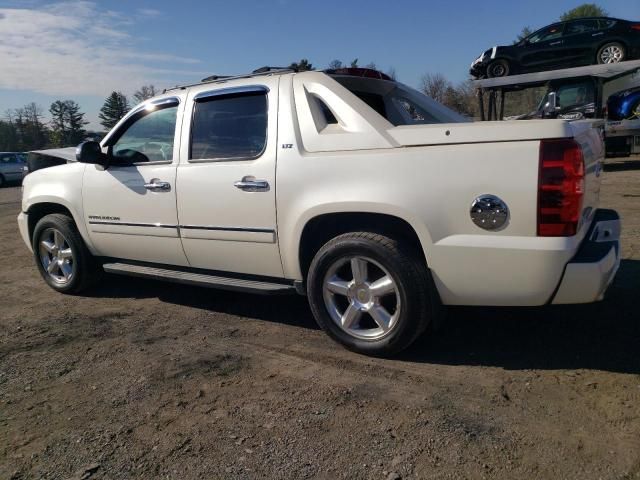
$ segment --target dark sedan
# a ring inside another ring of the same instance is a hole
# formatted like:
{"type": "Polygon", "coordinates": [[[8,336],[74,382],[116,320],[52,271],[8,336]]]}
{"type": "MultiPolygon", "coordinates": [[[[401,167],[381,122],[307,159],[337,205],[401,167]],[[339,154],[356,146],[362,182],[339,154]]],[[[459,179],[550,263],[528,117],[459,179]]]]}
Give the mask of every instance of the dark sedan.
{"type": "Polygon", "coordinates": [[[513,46],[497,46],[486,51],[471,64],[470,74],[476,78],[489,77],[500,77],[514,74],[573,67],[595,64],[617,63],[622,61],[640,58],[640,22],[634,22],[612,18],[601,17],[597,18],[585,18],[556,23],[538,30],[513,46]]]}

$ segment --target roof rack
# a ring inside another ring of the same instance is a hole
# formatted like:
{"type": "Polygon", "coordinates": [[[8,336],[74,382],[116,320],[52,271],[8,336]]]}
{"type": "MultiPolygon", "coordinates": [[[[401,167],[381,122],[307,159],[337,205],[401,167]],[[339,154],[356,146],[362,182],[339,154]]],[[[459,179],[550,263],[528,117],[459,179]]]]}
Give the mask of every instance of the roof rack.
{"type": "Polygon", "coordinates": [[[220,83],[235,79],[248,78],[266,75],[272,75],[290,73],[297,73],[297,69],[286,67],[270,67],[266,66],[257,69],[247,74],[243,74],[232,76],[216,75],[212,75],[203,79],[197,83],[186,84],[164,89],[163,93],[179,89],[184,89],[195,86],[208,83],[220,83]]]}

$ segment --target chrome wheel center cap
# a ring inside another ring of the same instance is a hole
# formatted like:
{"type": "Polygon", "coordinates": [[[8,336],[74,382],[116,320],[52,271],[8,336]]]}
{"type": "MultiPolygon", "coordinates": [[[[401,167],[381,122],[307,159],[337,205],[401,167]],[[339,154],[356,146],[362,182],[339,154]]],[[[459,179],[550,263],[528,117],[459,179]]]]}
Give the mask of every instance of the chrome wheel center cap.
{"type": "Polygon", "coordinates": [[[368,302],[370,297],[369,289],[365,287],[364,287],[357,289],[356,297],[359,302],[363,304],[368,302]]]}

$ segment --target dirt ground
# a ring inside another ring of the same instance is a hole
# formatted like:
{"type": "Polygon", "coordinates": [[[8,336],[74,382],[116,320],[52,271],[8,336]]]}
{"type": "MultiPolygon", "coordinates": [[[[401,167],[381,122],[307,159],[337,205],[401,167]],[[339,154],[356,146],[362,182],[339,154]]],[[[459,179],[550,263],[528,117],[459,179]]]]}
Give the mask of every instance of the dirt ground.
{"type": "Polygon", "coordinates": [[[444,330],[424,339],[395,361],[356,356],[333,343],[317,328],[304,298],[253,296],[111,276],[88,296],[64,296],[51,291],[40,278],[30,255],[20,239],[15,219],[19,209],[19,187],[0,189],[0,240],[7,249],[0,259],[2,294],[0,298],[0,479],[87,479],[154,478],[197,479],[309,478],[388,479],[457,478],[640,479],[640,158],[610,163],[603,175],[602,205],[618,209],[623,217],[623,265],[605,301],[592,305],[527,309],[503,308],[451,308],[444,330]]]}

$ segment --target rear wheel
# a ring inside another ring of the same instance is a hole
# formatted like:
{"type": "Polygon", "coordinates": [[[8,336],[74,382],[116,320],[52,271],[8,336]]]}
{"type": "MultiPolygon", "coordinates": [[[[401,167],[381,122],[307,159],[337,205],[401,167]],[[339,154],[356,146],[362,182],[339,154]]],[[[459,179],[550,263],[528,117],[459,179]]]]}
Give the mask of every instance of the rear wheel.
{"type": "Polygon", "coordinates": [[[597,57],[596,59],[598,64],[618,63],[626,59],[626,54],[625,49],[623,45],[617,42],[612,42],[604,45],[598,50],[597,57]]]}
{"type": "Polygon", "coordinates": [[[498,59],[493,61],[488,65],[487,70],[487,76],[491,78],[508,76],[510,73],[510,66],[508,61],[504,59],[498,59]]]}
{"type": "Polygon", "coordinates": [[[42,218],[37,224],[34,230],[32,243],[35,260],[40,274],[50,287],[57,291],[64,293],[78,293],[92,285],[102,277],[102,270],[86,247],[72,219],[65,214],[51,214],[42,218]]]}
{"type": "Polygon", "coordinates": [[[356,232],[342,235],[331,240],[318,251],[311,264],[307,281],[307,286],[310,305],[318,324],[335,340],[352,350],[365,354],[387,356],[405,349],[422,333],[435,318],[439,301],[423,259],[413,250],[386,236],[365,232],[356,232]]]}

